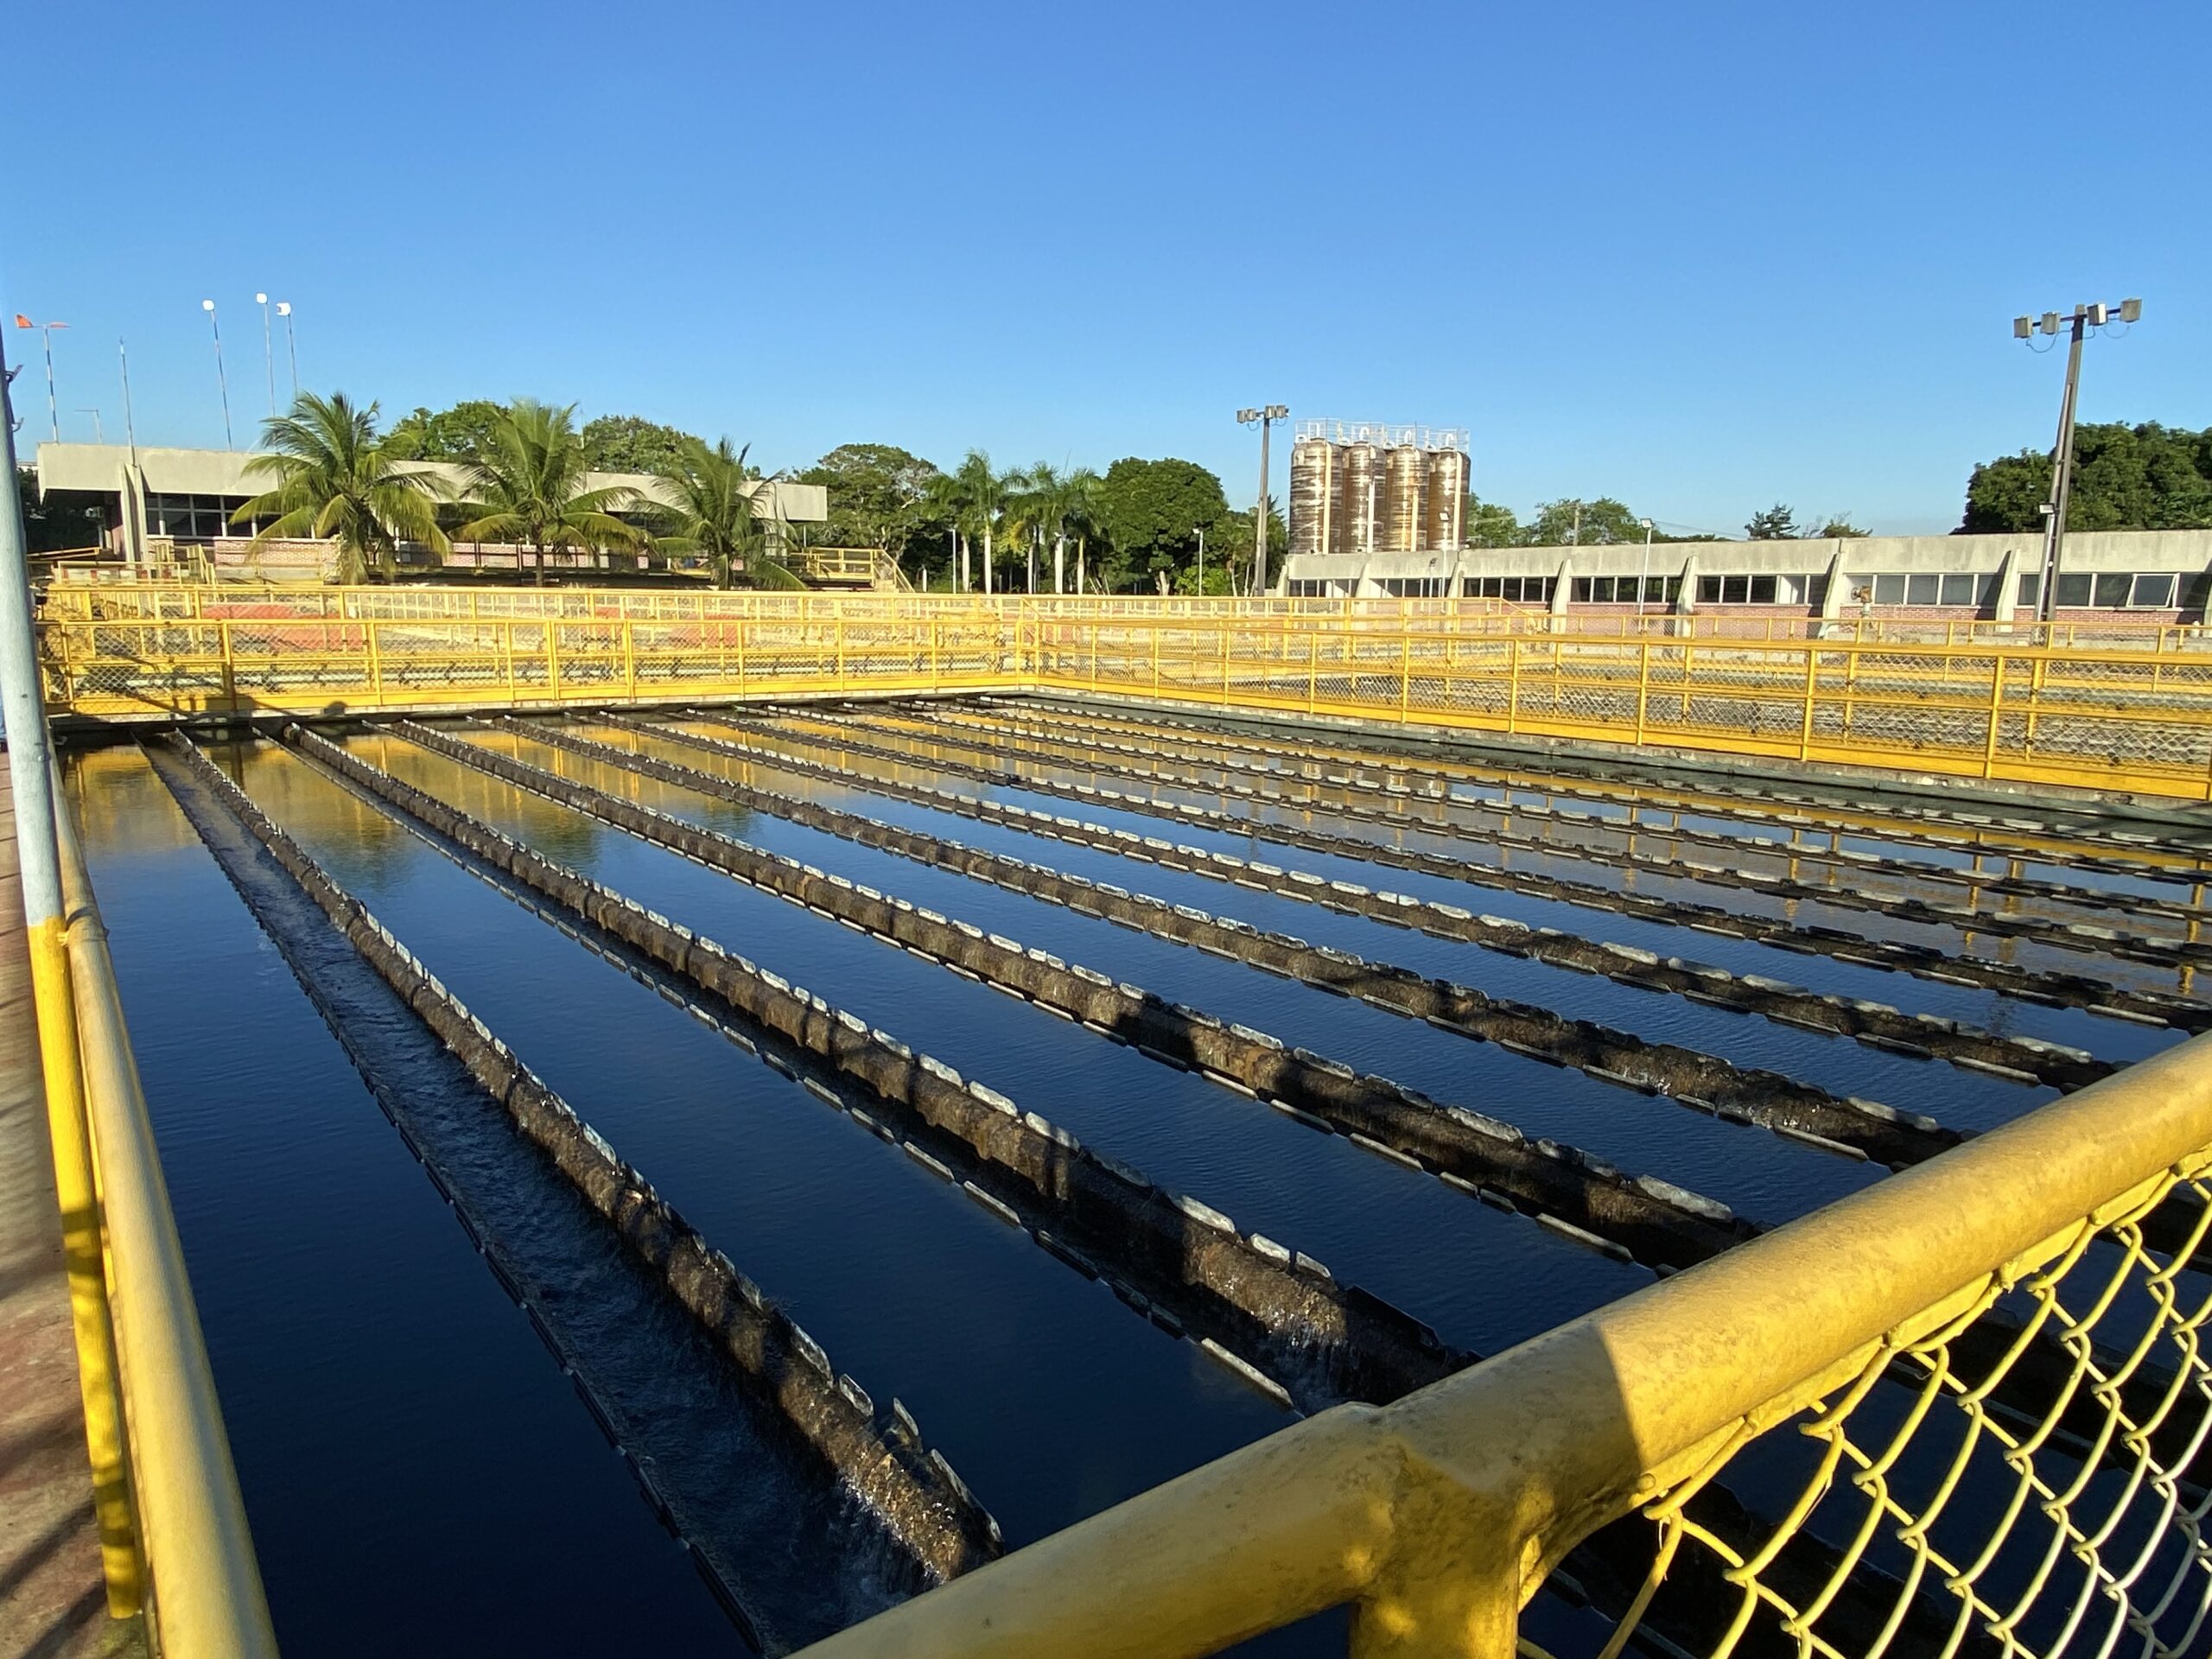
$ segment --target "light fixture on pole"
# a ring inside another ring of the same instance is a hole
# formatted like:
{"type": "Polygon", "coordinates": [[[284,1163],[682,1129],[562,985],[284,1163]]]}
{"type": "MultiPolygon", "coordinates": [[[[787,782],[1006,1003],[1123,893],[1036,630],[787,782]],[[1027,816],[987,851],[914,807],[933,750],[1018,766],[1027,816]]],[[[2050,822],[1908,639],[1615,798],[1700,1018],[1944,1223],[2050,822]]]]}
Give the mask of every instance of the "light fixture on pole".
{"type": "Polygon", "coordinates": [[[43,333],[46,375],[48,381],[51,437],[57,443],[60,439],[56,404],[51,333],[57,328],[67,328],[68,325],[62,321],[35,322],[20,312],[16,316],[16,324],[19,329],[37,328],[43,333]]]}
{"type": "Polygon", "coordinates": [[[1639,619],[1644,614],[1646,596],[1648,591],[1649,563],[1655,522],[1647,517],[1637,521],[1646,533],[1637,601],[1637,614],[1639,619]]]}
{"type": "Polygon", "coordinates": [[[292,320],[293,311],[290,302],[279,301],[276,304],[276,314],[285,320],[287,327],[288,353],[293,399],[296,403],[299,394],[296,336],[292,320]]]}
{"type": "Polygon", "coordinates": [[[1255,598],[1265,591],[1267,563],[1268,507],[1269,477],[1269,432],[1272,423],[1287,416],[1287,406],[1270,404],[1262,407],[1240,410],[1236,416],[1239,424],[1259,424],[1262,431],[1260,490],[1255,510],[1255,538],[1252,594],[1255,598]]]}
{"type": "Polygon", "coordinates": [[[269,307],[269,296],[266,292],[256,291],[255,301],[263,311],[264,336],[264,359],[270,415],[273,418],[276,412],[274,377],[272,321],[269,307]]]}
{"type": "Polygon", "coordinates": [[[227,383],[220,343],[219,325],[216,314],[216,303],[211,297],[202,301],[202,308],[209,316],[213,335],[226,437],[226,449],[234,448],[230,413],[227,397],[227,383]]]}
{"type": "Polygon", "coordinates": [[[2050,499],[2042,510],[2045,517],[2044,546],[2037,596],[2037,620],[2048,623],[2054,616],[2058,569],[2072,477],[2075,409],[2082,346],[2087,330],[2115,321],[2131,325],[2141,318],[2142,302],[2132,297],[2114,306],[2103,303],[2079,304],[2069,315],[2047,311],[2039,320],[2025,315],[2016,317],[2012,327],[2015,338],[2029,343],[2036,333],[2055,337],[2063,324],[2070,324],[2070,345],[2056,440],[2053,453],[2054,474],[2050,499]]]}

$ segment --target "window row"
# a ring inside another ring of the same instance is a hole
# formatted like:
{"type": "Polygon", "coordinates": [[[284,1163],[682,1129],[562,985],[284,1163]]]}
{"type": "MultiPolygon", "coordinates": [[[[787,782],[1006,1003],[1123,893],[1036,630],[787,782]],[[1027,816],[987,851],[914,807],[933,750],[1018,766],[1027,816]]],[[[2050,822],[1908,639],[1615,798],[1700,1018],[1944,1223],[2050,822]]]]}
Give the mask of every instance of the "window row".
{"type": "Polygon", "coordinates": [[[147,529],[150,535],[181,539],[210,540],[226,537],[247,537],[256,533],[270,520],[257,518],[236,526],[231,521],[231,514],[247,501],[248,497],[149,493],[146,499],[147,529]]]}
{"type": "Polygon", "coordinates": [[[1923,573],[1857,575],[1849,578],[1854,601],[1861,603],[1984,608],[1995,602],[1998,577],[1995,573],[1923,573]]]}
{"type": "Polygon", "coordinates": [[[1819,607],[1826,601],[1827,582],[1826,575],[1701,575],[1697,580],[1696,600],[1699,604],[1804,605],[1819,607]]]}
{"type": "MultiPolygon", "coordinates": [[[[2055,605],[2057,608],[2143,609],[2202,609],[2212,593],[2212,575],[2198,573],[2182,577],[2174,573],[2071,573],[2061,571],[2056,582],[2055,605]]],[[[2026,573],[2020,579],[2018,605],[2026,609],[2040,605],[2041,573],[2026,573]]]]}
{"type": "Polygon", "coordinates": [[[1672,605],[1679,598],[1681,584],[1681,577],[1595,576],[1573,579],[1573,598],[1578,603],[1638,603],[1639,582],[1642,587],[1641,603],[1672,605]]]}
{"type": "Polygon", "coordinates": [[[1491,598],[1527,604],[1549,604],[1556,587],[1556,577],[1529,575],[1525,576],[1471,576],[1463,579],[1463,594],[1468,597],[1491,598]]]}

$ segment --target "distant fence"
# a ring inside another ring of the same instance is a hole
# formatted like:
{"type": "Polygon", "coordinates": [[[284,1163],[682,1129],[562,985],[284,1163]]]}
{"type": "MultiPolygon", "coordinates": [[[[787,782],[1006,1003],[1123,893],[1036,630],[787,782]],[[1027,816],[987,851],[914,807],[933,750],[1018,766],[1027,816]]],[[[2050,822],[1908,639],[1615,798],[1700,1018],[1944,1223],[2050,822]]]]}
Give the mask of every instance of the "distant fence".
{"type": "Polygon", "coordinates": [[[166,588],[132,591],[125,616],[104,613],[102,588],[50,598],[42,630],[48,702],[57,715],[120,721],[268,713],[312,715],[489,708],[632,705],[786,696],[1055,690],[1535,739],[1684,750],[2212,800],[2212,655],[2146,644],[2130,647],[1525,633],[1471,617],[1346,615],[1339,601],[1271,601],[1165,612],[1094,601],[997,602],[921,598],[391,588],[299,590],[264,599],[223,589],[166,588]]]}

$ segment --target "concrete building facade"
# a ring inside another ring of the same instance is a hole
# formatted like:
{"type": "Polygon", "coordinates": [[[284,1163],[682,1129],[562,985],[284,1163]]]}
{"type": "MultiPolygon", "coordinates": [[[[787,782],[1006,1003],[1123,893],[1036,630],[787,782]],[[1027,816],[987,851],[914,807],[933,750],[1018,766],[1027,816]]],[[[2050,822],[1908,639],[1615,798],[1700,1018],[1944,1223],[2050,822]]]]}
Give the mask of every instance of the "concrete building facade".
{"type": "MultiPolygon", "coordinates": [[[[2027,531],[2020,534],[1643,543],[1491,549],[1366,556],[1294,555],[1286,561],[1281,591],[1297,597],[1478,598],[1554,614],[1655,612],[1837,621],[1861,616],[1933,620],[2012,620],[2037,613],[2044,538],[2027,531]]],[[[2057,619],[2202,623],[2212,591],[2212,530],[2074,532],[2065,537],[2054,601],[2057,619]]]]}
{"type": "MultiPolygon", "coordinates": [[[[233,512],[274,486],[273,477],[251,469],[257,452],[44,442],[37,446],[35,468],[41,500],[56,497],[98,508],[105,527],[105,556],[124,563],[157,567],[189,556],[206,560],[216,575],[314,576],[331,563],[330,548],[313,540],[275,541],[249,554],[247,545],[258,525],[232,524],[233,512]]],[[[828,516],[824,486],[763,479],[754,493],[754,515],[772,524],[822,523],[828,516]]],[[[588,474],[587,487],[616,487],[634,492],[641,504],[667,500],[667,484],[649,474],[588,474]]],[[[517,560],[513,548],[464,545],[444,561],[451,568],[511,568],[517,560]]],[[[607,569],[635,568],[640,555],[554,555],[549,563],[607,569]]],[[[464,472],[452,462],[404,462],[405,467],[436,477],[448,497],[457,496],[464,472]]],[[[617,515],[641,518],[643,506],[617,515]]]]}

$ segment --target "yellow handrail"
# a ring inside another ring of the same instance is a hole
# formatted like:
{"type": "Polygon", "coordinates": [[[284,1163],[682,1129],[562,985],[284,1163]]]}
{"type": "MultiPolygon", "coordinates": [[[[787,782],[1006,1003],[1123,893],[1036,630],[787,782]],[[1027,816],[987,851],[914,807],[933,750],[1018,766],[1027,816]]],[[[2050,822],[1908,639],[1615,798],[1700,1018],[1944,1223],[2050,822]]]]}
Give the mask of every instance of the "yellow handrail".
{"type": "MultiPolygon", "coordinates": [[[[1388,1408],[1339,1407],[1154,1490],[806,1650],[811,1659],[995,1659],[1042,1654],[1110,1659],[1203,1655],[1336,1605],[1353,1604],[1356,1656],[1505,1657],[1515,1653],[1520,1609],[1576,1547],[1603,1526],[1642,1511],[1658,1529],[1645,1592],[1615,1615],[1625,1631],[1703,1539],[1688,1506],[1732,1457],[1785,1424],[1829,1439],[1867,1389],[1910,1361],[1937,1375],[1969,1322],[2004,1294],[2037,1300],[2098,1243],[2164,1287],[2179,1266],[2144,1247],[2140,1218],[2181,1185],[2199,1207],[2185,1256],[2203,1245],[2201,1178],[2212,1165],[2212,1036],[2200,1038],[1683,1274],[1542,1335],[1388,1408]]],[[[2078,1391],[2056,1396],[2036,1432],[2003,1443],[2000,1462],[2034,1470],[2058,1414],[2094,1406],[2120,1422],[2107,1451],[2148,1446],[2158,1427],[2128,1416],[2145,1369],[2106,1374],[2092,1319],[2077,1319],[2063,1351],[2088,1357],[2078,1391]]],[[[1834,1653],[1816,1637],[1822,1609],[1789,1602],[1770,1554],[1731,1562],[1726,1590],[1755,1615],[1797,1615],[1809,1651],[1834,1653]]],[[[2196,1349],[2201,1307],[2151,1326],[2200,1413],[2211,1374],[2196,1349]]],[[[1904,1592],[1950,1599],[1988,1621],[1975,1567],[1904,1592]]],[[[2194,1524],[2156,1506],[2178,1475],[2152,1459],[2151,1517],[2194,1548],[2194,1524]]],[[[1877,1517],[1929,1554],[1922,1516],[1892,1499],[1877,1517]]],[[[1953,1375],[1943,1403],[1986,1422],[1987,1398],[1953,1375]]],[[[1799,1505],[1770,1524],[1786,1541],[1827,1493],[1818,1475],[1799,1505]]],[[[2043,1499],[2061,1532],[2094,1500],[2079,1489],[2043,1499]]],[[[1972,1517],[1993,1551],[2021,1516],[1996,1511],[1972,1517]]],[[[2111,1275],[2109,1264],[2086,1269],[2075,1314],[2111,1275]]],[[[2100,1540],[2077,1528],[2076,1554],[2094,1567],[2100,1540]]],[[[1847,1553],[1836,1574],[1866,1573],[1866,1560],[1847,1553]]]]}
{"type": "Polygon", "coordinates": [[[275,1659],[277,1650],[214,1384],[125,1022],[104,928],[66,801],[56,792],[54,817],[62,888],[69,991],[109,1268],[109,1294],[125,1408],[140,1573],[157,1650],[168,1659],[275,1659]]]}

